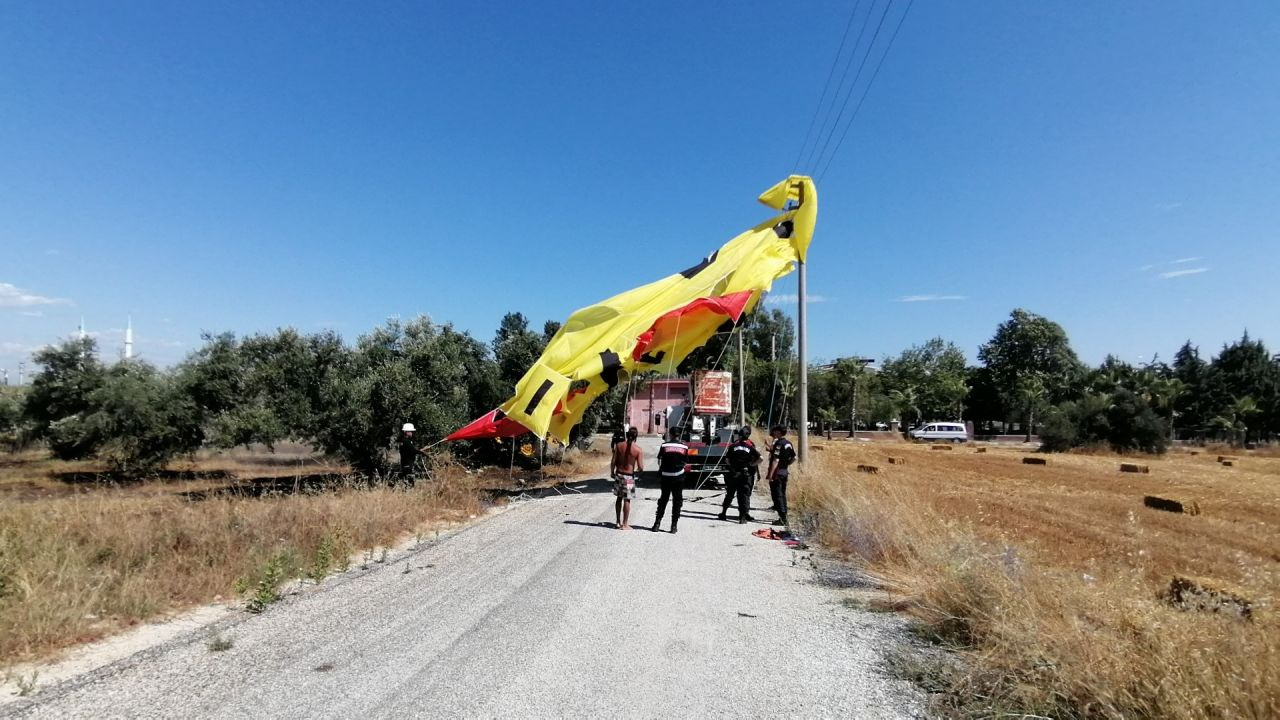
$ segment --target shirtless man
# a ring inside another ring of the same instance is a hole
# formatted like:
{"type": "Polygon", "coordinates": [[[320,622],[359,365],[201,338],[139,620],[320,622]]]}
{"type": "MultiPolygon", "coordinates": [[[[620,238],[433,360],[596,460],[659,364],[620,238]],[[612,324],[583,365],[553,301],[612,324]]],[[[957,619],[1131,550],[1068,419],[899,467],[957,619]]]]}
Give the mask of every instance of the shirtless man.
{"type": "Polygon", "coordinates": [[[640,449],[636,442],[639,431],[634,427],[627,430],[625,442],[618,444],[613,450],[610,465],[610,476],[614,482],[616,526],[622,530],[630,530],[629,521],[631,503],[636,493],[635,483],[639,473],[644,472],[640,449]]]}

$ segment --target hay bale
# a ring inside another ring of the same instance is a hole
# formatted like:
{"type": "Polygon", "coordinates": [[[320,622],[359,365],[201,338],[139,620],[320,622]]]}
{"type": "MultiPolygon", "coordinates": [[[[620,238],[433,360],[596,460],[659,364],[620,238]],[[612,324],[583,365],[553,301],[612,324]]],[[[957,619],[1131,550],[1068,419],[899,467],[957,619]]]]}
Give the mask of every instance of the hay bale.
{"type": "Polygon", "coordinates": [[[1185,499],[1175,499],[1149,495],[1143,497],[1143,504],[1147,507],[1154,509],[1170,512],[1192,515],[1196,515],[1200,514],[1200,509],[1196,501],[1185,499]]]}
{"type": "Polygon", "coordinates": [[[1121,463],[1120,468],[1120,472],[1150,474],[1150,467],[1146,465],[1141,465],[1134,463],[1121,463]]]}
{"type": "Polygon", "coordinates": [[[989,449],[985,447],[977,447],[979,448],[975,448],[975,453],[986,453],[989,449]]]}
{"type": "Polygon", "coordinates": [[[934,444],[930,447],[934,450],[942,450],[951,451],[953,448],[953,446],[948,444],[934,444]]]}
{"type": "Polygon", "coordinates": [[[1047,465],[1047,458],[1039,457],[1033,457],[1029,456],[1022,458],[1022,463],[1030,465],[1047,465]]]}
{"type": "Polygon", "coordinates": [[[1165,596],[1167,602],[1181,609],[1210,612],[1234,615],[1244,619],[1252,619],[1252,602],[1240,589],[1219,581],[1185,576],[1173,576],[1165,596]]]}
{"type": "Polygon", "coordinates": [[[873,465],[859,464],[857,467],[857,471],[860,472],[872,474],[879,474],[880,471],[878,467],[873,465]]]}
{"type": "Polygon", "coordinates": [[[902,457],[893,456],[889,456],[887,459],[888,463],[892,465],[903,465],[906,463],[906,459],[902,457]]]}
{"type": "Polygon", "coordinates": [[[1233,467],[1234,463],[1234,461],[1230,460],[1225,460],[1220,463],[1224,467],[1233,467]]]}
{"type": "Polygon", "coordinates": [[[1232,461],[1236,458],[1231,456],[1217,455],[1216,461],[1220,463],[1232,461]]]}

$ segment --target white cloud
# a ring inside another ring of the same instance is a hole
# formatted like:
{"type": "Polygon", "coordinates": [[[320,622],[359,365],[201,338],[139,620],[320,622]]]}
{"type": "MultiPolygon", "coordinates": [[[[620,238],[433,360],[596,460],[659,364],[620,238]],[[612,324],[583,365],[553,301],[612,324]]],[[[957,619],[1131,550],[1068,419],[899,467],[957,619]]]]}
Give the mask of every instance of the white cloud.
{"type": "Polygon", "coordinates": [[[44,346],[29,345],[13,342],[0,342],[0,353],[11,354],[27,354],[32,353],[44,346]]]}
{"type": "Polygon", "coordinates": [[[19,314],[23,316],[30,317],[36,317],[34,318],[44,317],[44,312],[36,310],[33,311],[29,310],[26,311],[20,311],[19,314]]]}
{"type": "Polygon", "coordinates": [[[1183,264],[1198,261],[1204,258],[1197,256],[1195,257],[1190,257],[1182,258],[1172,261],[1171,264],[1183,264]]]}
{"type": "Polygon", "coordinates": [[[1171,271],[1160,273],[1158,278],[1165,279],[1169,279],[1208,272],[1211,268],[1194,268],[1190,269],[1171,271]]]}
{"type": "Polygon", "coordinates": [[[959,301],[968,300],[967,296],[959,295],[948,295],[925,294],[921,295],[911,295],[900,297],[897,302],[909,303],[916,302],[953,301],[959,301]]]}
{"type": "MultiPolygon", "coordinates": [[[[768,305],[778,305],[798,302],[798,294],[792,293],[783,293],[781,294],[771,294],[767,296],[765,303],[768,305]]],[[[807,302],[811,304],[816,303],[828,302],[832,299],[821,295],[807,295],[807,302]]]]}
{"type": "Polygon", "coordinates": [[[0,307],[27,307],[43,305],[67,305],[72,304],[70,300],[59,298],[51,298],[28,293],[9,283],[0,283],[0,307]]]}

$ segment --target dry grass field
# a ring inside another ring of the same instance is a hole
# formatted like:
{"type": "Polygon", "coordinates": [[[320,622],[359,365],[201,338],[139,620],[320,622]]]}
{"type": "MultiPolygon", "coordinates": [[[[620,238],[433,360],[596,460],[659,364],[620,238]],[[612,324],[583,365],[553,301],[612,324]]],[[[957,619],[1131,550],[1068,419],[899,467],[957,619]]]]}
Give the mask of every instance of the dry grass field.
{"type": "Polygon", "coordinates": [[[408,488],[358,482],[346,475],[347,468],[326,462],[301,448],[283,448],[277,453],[237,451],[215,455],[204,454],[146,482],[120,483],[90,463],[56,462],[37,452],[0,456],[0,665],[49,657],[64,647],[93,640],[172,611],[217,600],[246,599],[251,606],[272,602],[278,584],[295,577],[321,578],[344,565],[354,553],[395,543],[480,514],[488,497],[482,490],[502,485],[507,473],[470,474],[448,463],[438,468],[432,479],[408,488]]]}
{"type": "Polygon", "coordinates": [[[1020,449],[957,447],[945,450],[902,443],[818,442],[813,460],[795,482],[796,519],[825,545],[861,564],[892,596],[872,603],[909,611],[923,636],[959,651],[963,663],[902,657],[898,668],[935,691],[938,708],[959,716],[987,716],[1010,712],[1059,717],[1280,717],[1280,627],[1275,612],[1280,593],[1280,458],[1261,454],[1175,451],[1164,457],[1121,457],[1105,453],[1038,455],[1020,449]],[[1178,609],[1165,597],[1174,576],[1185,576],[1251,601],[1252,617],[1244,620],[1228,596],[1197,596],[1210,610],[1178,609]],[[1199,515],[1153,510],[1142,503],[1149,494],[1198,504],[1199,515]],[[1121,461],[1149,466],[1149,474],[1119,472],[1121,461]],[[1231,468],[1217,463],[1219,453],[1235,457],[1231,468]],[[1046,465],[1022,464],[1028,455],[1047,459],[1046,465]]]}

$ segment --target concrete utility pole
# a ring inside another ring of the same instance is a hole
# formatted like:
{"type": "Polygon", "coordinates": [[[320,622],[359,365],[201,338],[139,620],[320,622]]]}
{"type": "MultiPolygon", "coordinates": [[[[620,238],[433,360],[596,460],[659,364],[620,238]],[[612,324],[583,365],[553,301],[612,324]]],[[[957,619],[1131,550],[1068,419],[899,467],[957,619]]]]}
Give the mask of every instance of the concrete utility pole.
{"type": "Polygon", "coordinates": [[[738,400],[739,410],[739,426],[743,426],[746,424],[745,413],[745,372],[744,345],[742,329],[740,326],[738,332],[738,369],[739,379],[738,384],[739,396],[738,400]]]}
{"type": "Polygon", "coordinates": [[[799,402],[798,457],[799,462],[807,462],[808,452],[808,389],[807,356],[806,263],[801,260],[798,264],[798,301],[797,324],[797,341],[799,372],[798,388],[799,402]]]}

